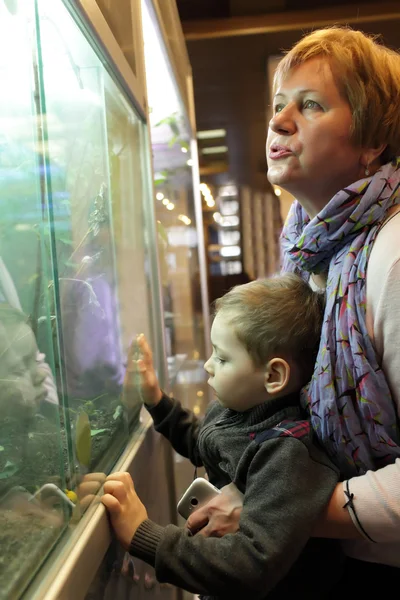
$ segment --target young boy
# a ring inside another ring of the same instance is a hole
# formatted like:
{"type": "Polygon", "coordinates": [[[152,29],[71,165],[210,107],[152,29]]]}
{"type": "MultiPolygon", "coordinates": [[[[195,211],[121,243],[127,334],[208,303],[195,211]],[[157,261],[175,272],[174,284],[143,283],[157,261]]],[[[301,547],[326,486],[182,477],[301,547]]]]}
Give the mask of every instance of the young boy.
{"type": "Polygon", "coordinates": [[[143,397],[157,430],[169,439],[176,451],[190,459],[195,466],[205,466],[210,482],[219,488],[233,482],[244,495],[239,531],[220,538],[191,535],[189,530],[171,525],[162,527],[148,519],[147,512],[137,496],[129,473],[113,473],[106,481],[102,500],[108,509],[118,539],[131,554],[155,566],[157,578],[193,592],[229,598],[288,598],[290,593],[300,598],[329,598],[329,582],[333,583],[332,557],[337,558],[336,552],[326,540],[310,540],[314,524],[329,499],[338,480],[337,470],[313,441],[312,430],[299,405],[299,390],[311,378],[318,346],[323,314],[323,299],[295,274],[236,286],[216,303],[216,313],[211,332],[213,353],[204,366],[210,377],[208,381],[218,400],[210,405],[203,421],[160,390],[153,366],[150,350],[142,335],[139,343],[143,358],[136,363],[141,376],[143,397]]]}
{"type": "Polygon", "coordinates": [[[35,337],[25,314],[6,303],[0,302],[0,419],[1,423],[7,416],[19,419],[27,419],[34,416],[39,409],[41,403],[47,396],[45,381],[48,376],[48,369],[38,357],[39,353],[35,337]]]}

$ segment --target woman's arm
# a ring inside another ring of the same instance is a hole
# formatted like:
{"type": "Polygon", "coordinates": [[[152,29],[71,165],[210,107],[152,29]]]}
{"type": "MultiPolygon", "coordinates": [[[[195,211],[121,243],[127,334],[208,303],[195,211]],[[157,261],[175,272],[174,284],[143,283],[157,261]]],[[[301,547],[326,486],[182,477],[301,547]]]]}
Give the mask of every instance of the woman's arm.
{"type": "MultiPolygon", "coordinates": [[[[400,371],[399,367],[400,345],[400,246],[398,241],[400,236],[400,212],[385,223],[377,237],[370,255],[366,277],[367,309],[367,328],[391,391],[394,403],[400,416],[400,371]]],[[[348,485],[350,493],[354,495],[353,502],[357,517],[350,509],[350,515],[358,528],[357,518],[367,534],[366,539],[370,538],[377,542],[400,542],[400,460],[383,468],[349,480],[348,485]]],[[[334,507],[330,507],[334,513],[334,507]]]]}
{"type": "MultiPolygon", "coordinates": [[[[350,538],[360,537],[377,542],[400,542],[400,459],[394,464],[349,480],[338,485],[314,533],[319,536],[350,538]],[[345,490],[352,499],[352,503],[348,503],[349,498],[345,494],[345,490]]],[[[398,242],[400,235],[400,213],[385,224],[378,236],[371,252],[366,278],[367,302],[367,328],[390,388],[398,413],[400,413],[400,371],[399,366],[400,344],[400,248],[398,242]]]]}
{"type": "Polygon", "coordinates": [[[343,539],[355,539],[361,537],[361,533],[354,523],[349,510],[348,499],[345,495],[343,482],[337,484],[333,493],[326,507],[323,511],[314,529],[313,534],[314,537],[319,537],[343,539]]]}
{"type": "MultiPolygon", "coordinates": [[[[320,536],[346,538],[364,537],[367,541],[384,542],[400,542],[400,459],[395,463],[374,472],[370,471],[363,476],[355,477],[346,482],[338,484],[333,495],[316,528],[315,535],[320,536]],[[352,498],[352,504],[347,504],[349,499],[345,494],[348,484],[348,493],[352,498]]],[[[367,328],[390,388],[398,413],[400,413],[400,371],[399,367],[400,345],[400,247],[398,241],[400,234],[400,213],[386,223],[378,235],[372,250],[368,265],[366,286],[367,292],[367,328]]]]}

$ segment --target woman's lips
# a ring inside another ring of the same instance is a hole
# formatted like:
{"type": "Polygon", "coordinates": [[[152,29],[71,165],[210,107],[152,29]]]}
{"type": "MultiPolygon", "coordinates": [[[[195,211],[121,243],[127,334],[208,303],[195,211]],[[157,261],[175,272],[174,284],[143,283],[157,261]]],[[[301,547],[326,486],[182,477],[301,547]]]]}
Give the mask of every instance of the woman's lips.
{"type": "Polygon", "coordinates": [[[293,154],[293,153],[288,147],[276,145],[272,145],[269,150],[269,157],[273,160],[275,160],[286,157],[293,154]]]}

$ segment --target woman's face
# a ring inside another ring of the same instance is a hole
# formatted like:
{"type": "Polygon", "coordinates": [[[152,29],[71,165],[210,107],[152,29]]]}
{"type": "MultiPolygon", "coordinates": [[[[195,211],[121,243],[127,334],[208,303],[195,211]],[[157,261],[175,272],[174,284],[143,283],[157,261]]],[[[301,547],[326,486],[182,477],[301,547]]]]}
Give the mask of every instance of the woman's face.
{"type": "Polygon", "coordinates": [[[337,88],[328,62],[321,58],[314,58],[295,68],[281,84],[273,100],[273,116],[270,122],[267,141],[268,178],[271,183],[281,186],[292,194],[302,203],[307,212],[319,212],[339,190],[364,176],[365,165],[361,149],[354,146],[350,138],[352,119],[350,107],[337,88]]]}

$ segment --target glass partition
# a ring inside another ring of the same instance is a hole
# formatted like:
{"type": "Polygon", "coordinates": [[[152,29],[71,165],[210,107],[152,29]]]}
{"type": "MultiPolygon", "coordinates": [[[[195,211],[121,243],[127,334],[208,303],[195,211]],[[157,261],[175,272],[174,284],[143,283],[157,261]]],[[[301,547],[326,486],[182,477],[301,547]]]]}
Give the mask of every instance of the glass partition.
{"type": "Polygon", "coordinates": [[[198,236],[193,188],[193,159],[191,155],[191,140],[193,133],[190,128],[188,116],[177,87],[176,76],[172,68],[152,4],[142,0],[144,46],[153,160],[159,252],[161,267],[161,278],[168,363],[171,383],[188,381],[185,391],[194,391],[203,381],[203,376],[198,377],[199,367],[205,360],[205,336],[210,332],[204,332],[200,280],[198,236]],[[195,371],[195,381],[190,378],[195,371]]]}
{"type": "Polygon", "coordinates": [[[131,437],[140,427],[141,396],[134,391],[127,397],[122,391],[129,343],[141,331],[154,341],[152,310],[158,310],[150,291],[154,283],[150,258],[151,241],[148,234],[149,213],[145,206],[149,200],[146,158],[146,127],[110,73],[105,59],[96,53],[83,23],[71,14],[62,0],[0,0],[0,71],[3,91],[0,95],[0,555],[0,599],[18,598],[61,534],[79,519],[131,437]]]}
{"type": "Polygon", "coordinates": [[[69,467],[68,455],[62,455],[66,439],[61,427],[57,391],[55,386],[53,345],[49,343],[46,358],[38,344],[39,321],[42,316],[41,337],[50,342],[52,337],[50,315],[54,289],[48,287],[52,278],[50,256],[45,247],[45,240],[50,238],[44,160],[42,149],[39,90],[37,86],[38,63],[35,42],[35,8],[33,0],[22,3],[0,2],[0,75],[2,83],[0,100],[0,598],[16,598],[65,527],[71,513],[69,501],[63,490],[67,488],[66,471],[69,467]],[[54,490],[60,490],[60,496],[53,494],[54,490]]]}

